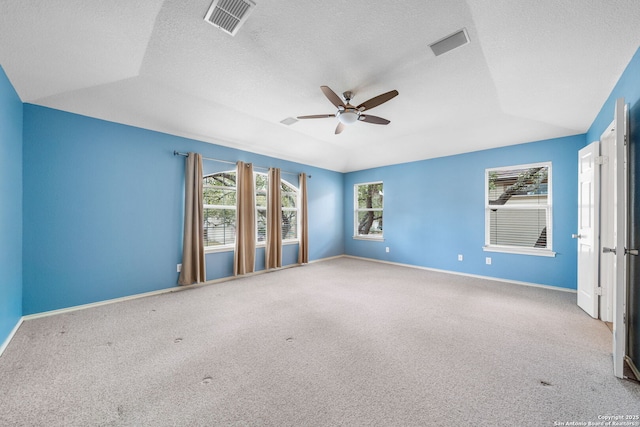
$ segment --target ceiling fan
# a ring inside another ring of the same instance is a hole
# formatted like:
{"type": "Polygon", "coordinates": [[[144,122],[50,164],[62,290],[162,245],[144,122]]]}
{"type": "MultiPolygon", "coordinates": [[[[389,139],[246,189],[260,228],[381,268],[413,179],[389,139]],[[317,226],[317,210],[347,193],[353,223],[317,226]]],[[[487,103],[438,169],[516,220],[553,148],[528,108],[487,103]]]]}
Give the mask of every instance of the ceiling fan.
{"type": "Polygon", "coordinates": [[[386,125],[391,122],[388,120],[377,116],[361,114],[365,111],[371,109],[388,101],[399,94],[397,90],[393,90],[377,96],[362,103],[356,107],[350,104],[353,94],[351,91],[344,92],[343,97],[345,102],[332,90],[327,86],[321,86],[321,90],[331,103],[338,108],[337,112],[333,114],[327,114],[298,116],[297,119],[310,119],[338,117],[339,123],[335,130],[335,134],[339,134],[345,129],[346,125],[359,121],[375,124],[386,125]]]}

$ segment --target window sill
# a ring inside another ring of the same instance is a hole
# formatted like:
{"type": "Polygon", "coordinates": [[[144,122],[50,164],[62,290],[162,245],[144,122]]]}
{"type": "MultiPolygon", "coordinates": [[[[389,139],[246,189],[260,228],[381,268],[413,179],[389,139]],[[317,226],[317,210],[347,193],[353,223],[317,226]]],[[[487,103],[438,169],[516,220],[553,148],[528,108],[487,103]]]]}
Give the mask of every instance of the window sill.
{"type": "MultiPolygon", "coordinates": [[[[226,245],[214,246],[205,248],[205,254],[210,253],[229,252],[235,250],[235,244],[230,245],[226,245]]],[[[299,244],[299,240],[284,240],[282,243],[283,246],[290,245],[299,244]]],[[[256,244],[256,248],[264,248],[267,244],[264,242],[260,242],[256,244]]]]}
{"type": "MultiPolygon", "coordinates": [[[[283,246],[297,244],[299,243],[299,240],[283,240],[282,243],[283,246]]],[[[261,242],[256,243],[256,248],[262,248],[266,247],[266,243],[265,241],[261,241],[261,242]]]]}
{"type": "Polygon", "coordinates": [[[235,247],[235,245],[222,245],[218,246],[214,246],[206,248],[205,249],[205,254],[212,253],[225,252],[234,251],[235,247]]]}
{"type": "Polygon", "coordinates": [[[355,240],[359,240],[374,241],[382,242],[384,241],[384,237],[382,236],[371,237],[365,236],[353,236],[354,241],[355,240]]]}
{"type": "Polygon", "coordinates": [[[234,250],[236,246],[235,244],[231,245],[210,246],[208,248],[204,248],[204,252],[205,254],[209,254],[219,252],[229,252],[234,250]]]}
{"type": "Polygon", "coordinates": [[[547,249],[534,249],[513,247],[499,246],[484,246],[482,251],[489,252],[496,252],[516,254],[537,256],[550,257],[555,257],[557,252],[547,249]]]}

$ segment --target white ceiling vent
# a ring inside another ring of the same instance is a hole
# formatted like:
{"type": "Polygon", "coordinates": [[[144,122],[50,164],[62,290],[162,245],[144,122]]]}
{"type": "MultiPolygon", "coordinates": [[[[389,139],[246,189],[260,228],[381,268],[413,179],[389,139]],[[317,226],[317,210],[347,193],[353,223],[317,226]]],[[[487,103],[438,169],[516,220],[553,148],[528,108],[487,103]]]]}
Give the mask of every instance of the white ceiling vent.
{"type": "Polygon", "coordinates": [[[470,42],[467,34],[466,29],[462,29],[450,35],[449,35],[430,45],[430,47],[436,56],[441,55],[452,50],[470,42]]]}
{"type": "Polygon", "coordinates": [[[293,124],[297,122],[298,120],[292,117],[288,117],[288,118],[281,120],[280,123],[281,123],[288,126],[293,124]]]}
{"type": "Polygon", "coordinates": [[[254,1],[248,0],[214,0],[209,9],[204,19],[208,22],[233,36],[236,34],[239,29],[244,23],[255,5],[254,1]]]}

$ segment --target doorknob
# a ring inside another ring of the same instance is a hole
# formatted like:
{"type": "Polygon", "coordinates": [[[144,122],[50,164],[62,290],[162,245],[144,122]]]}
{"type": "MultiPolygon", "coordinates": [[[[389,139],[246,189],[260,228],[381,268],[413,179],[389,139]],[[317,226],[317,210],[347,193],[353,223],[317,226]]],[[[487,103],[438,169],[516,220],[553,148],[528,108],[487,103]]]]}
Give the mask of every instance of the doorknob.
{"type": "Polygon", "coordinates": [[[625,247],[625,255],[627,254],[637,256],[639,255],[639,253],[638,249],[626,249],[625,247]]]}
{"type": "Polygon", "coordinates": [[[570,236],[574,239],[578,239],[582,238],[582,235],[580,234],[573,234],[570,236]]]}
{"type": "Polygon", "coordinates": [[[616,254],[616,248],[611,248],[603,247],[602,249],[602,253],[611,253],[616,254]]]}

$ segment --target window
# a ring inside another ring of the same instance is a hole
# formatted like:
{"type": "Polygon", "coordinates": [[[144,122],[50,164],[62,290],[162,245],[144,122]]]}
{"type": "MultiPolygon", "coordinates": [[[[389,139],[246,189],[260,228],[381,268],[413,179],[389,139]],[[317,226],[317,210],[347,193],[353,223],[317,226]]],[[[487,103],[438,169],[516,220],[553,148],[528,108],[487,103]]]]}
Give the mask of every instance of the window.
{"type": "MultiPolygon", "coordinates": [[[[298,237],[298,189],[294,186],[281,178],[281,193],[282,217],[281,221],[282,237],[283,242],[288,241],[297,241],[298,237]]],[[[257,243],[264,243],[266,240],[267,226],[267,191],[268,175],[264,173],[255,173],[256,209],[257,235],[257,243]]]]}
{"type": "Polygon", "coordinates": [[[262,173],[254,173],[255,186],[256,198],[255,196],[256,204],[256,213],[257,235],[256,233],[257,243],[263,243],[266,241],[267,225],[267,194],[268,178],[266,174],[262,173]]]}
{"type": "Polygon", "coordinates": [[[551,256],[556,255],[552,252],[551,193],[551,162],[544,163],[487,169],[485,175],[485,250],[551,256]]]}
{"type": "MultiPolygon", "coordinates": [[[[236,234],[236,171],[228,171],[208,175],[203,177],[204,239],[205,249],[210,250],[220,249],[225,251],[234,246],[236,234]]],[[[282,236],[283,242],[292,242],[298,240],[298,188],[286,181],[281,179],[282,227],[282,236]]],[[[254,173],[255,184],[257,244],[266,242],[267,174],[261,173],[254,173]]]]}
{"type": "Polygon", "coordinates": [[[298,221],[299,193],[298,189],[286,181],[281,179],[281,195],[282,217],[282,240],[285,241],[298,240],[298,221]]]}
{"type": "Polygon", "coordinates": [[[356,184],[354,187],[354,204],[355,208],[354,219],[354,238],[362,238],[383,239],[383,182],[370,183],[356,184]]]}
{"type": "Polygon", "coordinates": [[[204,238],[204,242],[205,248],[209,248],[233,245],[235,243],[236,229],[236,171],[229,171],[214,174],[203,177],[204,238]]]}

